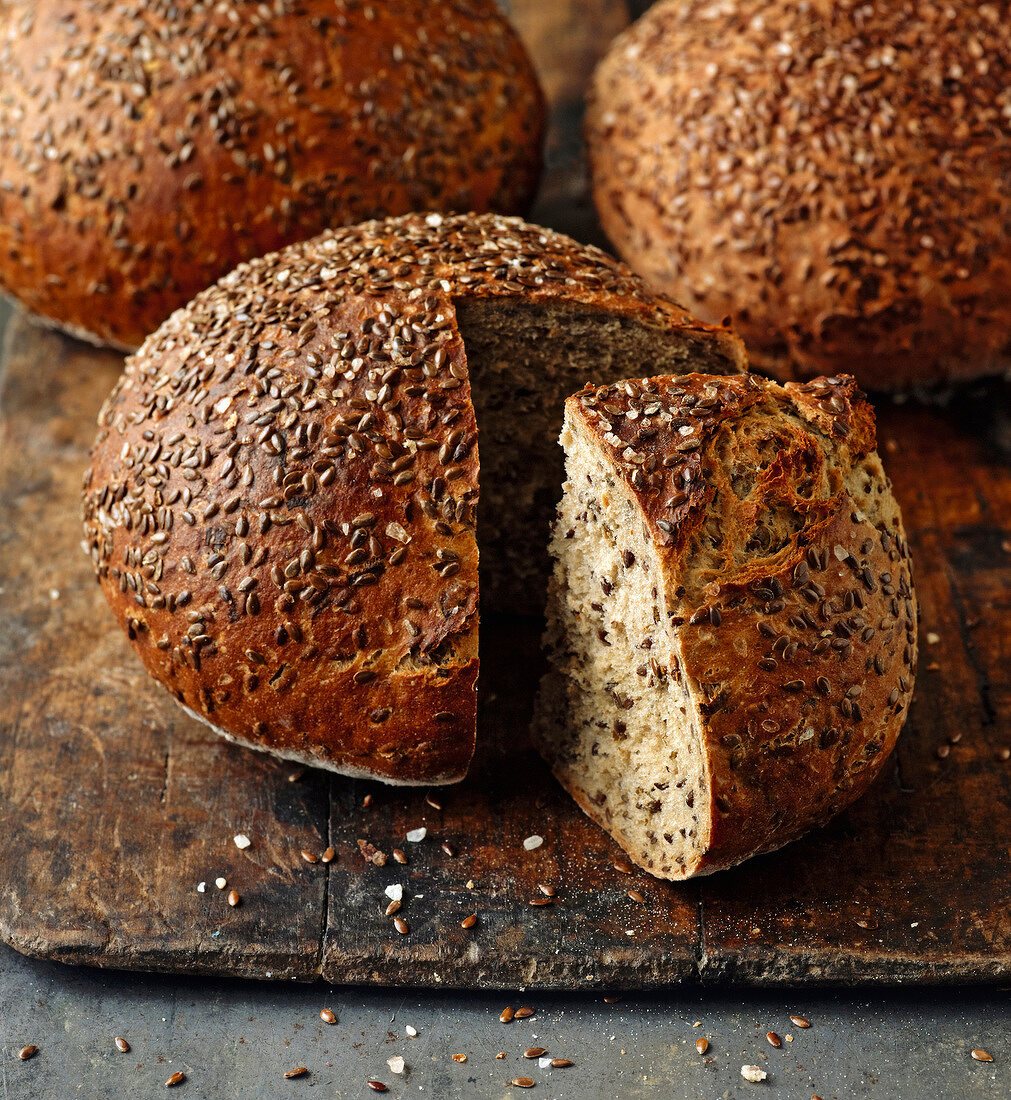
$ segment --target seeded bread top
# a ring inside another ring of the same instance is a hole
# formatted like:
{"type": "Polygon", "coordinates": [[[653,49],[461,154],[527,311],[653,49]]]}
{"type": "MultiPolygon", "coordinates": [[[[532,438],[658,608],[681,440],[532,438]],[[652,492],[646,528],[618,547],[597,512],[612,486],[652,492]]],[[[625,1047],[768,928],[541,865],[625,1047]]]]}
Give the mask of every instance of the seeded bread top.
{"type": "Polygon", "coordinates": [[[886,389],[1005,368],[1011,358],[1011,249],[1011,25],[1006,4],[961,0],[909,4],[853,0],[771,3],[767,0],[669,0],[656,4],[611,46],[595,77],[587,123],[595,197],[607,235],[636,270],[705,318],[731,314],[757,366],[791,378],[852,370],[866,388],[886,389]]]}
{"type": "Polygon", "coordinates": [[[909,554],[898,510],[876,454],[873,413],[850,377],[781,386],[755,376],[719,378],[691,375],[630,381],[584,390],[568,400],[569,419],[584,424],[637,501],[660,559],[668,622],[677,629],[683,677],[705,720],[713,826],[708,855],[699,869],[715,869],[784,843],[854,798],[864,789],[895,742],[912,692],[916,655],[916,609],[909,554]]]}
{"type": "Polygon", "coordinates": [[[119,0],[0,0],[0,163],[0,283],[36,311],[120,346],[136,347],[169,313],[241,261],[334,226],[415,209],[523,211],[535,193],[539,172],[544,107],[533,69],[518,37],[490,0],[387,0],[372,4],[348,0],[210,0],[123,2],[119,0]]]}
{"type": "MultiPolygon", "coordinates": [[[[302,738],[329,739],[331,756],[349,738],[359,770],[372,768],[379,737],[390,757],[400,730],[404,744],[450,739],[472,721],[476,652],[477,560],[474,527],[478,490],[477,434],[465,352],[456,324],[454,299],[499,296],[599,309],[685,332],[732,371],[744,361],[736,336],[701,324],[646,291],[639,280],[600,252],[515,219],[492,216],[408,216],[336,230],[242,266],[173,315],[131,359],[102,412],[83,504],[86,541],[107,596],[151,672],[216,725],[252,741],[278,737],[289,750],[302,738]]],[[[386,772],[390,779],[422,774],[406,751],[386,772]]]]}

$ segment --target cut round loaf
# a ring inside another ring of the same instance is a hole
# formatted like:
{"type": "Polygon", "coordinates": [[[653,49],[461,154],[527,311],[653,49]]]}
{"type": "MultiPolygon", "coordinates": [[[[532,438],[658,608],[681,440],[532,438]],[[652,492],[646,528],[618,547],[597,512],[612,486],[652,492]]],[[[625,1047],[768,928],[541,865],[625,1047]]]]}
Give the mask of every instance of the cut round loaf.
{"type": "Polygon", "coordinates": [[[828,0],[777,3],[761,0],[662,0],[614,42],[596,74],[586,120],[595,201],[605,230],[622,257],[660,291],[673,296],[704,318],[732,317],[756,367],[787,379],[850,371],[864,388],[888,390],[1011,370],[1011,21],[1007,4],[954,0],[943,4],[828,0]]]}
{"type": "Polygon", "coordinates": [[[587,813],[614,837],[634,861],[658,877],[676,879],[713,872],[786,843],[835,814],[864,791],[894,747],[913,692],[917,612],[900,514],[877,455],[872,411],[847,376],[782,387],[751,375],[720,379],[691,374],[587,387],[567,402],[562,441],[567,457],[567,478],[551,547],[557,563],[549,590],[547,640],[549,667],[538,702],[535,735],[555,774],[587,813]]]}
{"type": "Polygon", "coordinates": [[[242,266],[172,316],[132,359],[103,409],[84,494],[85,538],[103,590],[146,667],[184,705],[223,734],[247,744],[344,772],[404,783],[445,783],[463,777],[474,747],[478,608],[477,509],[480,435],[482,583],[485,608],[526,609],[545,590],[549,523],[562,479],[557,439],[564,399],[591,374],[614,378],[644,359],[674,370],[740,371],[745,359],[735,335],[697,323],[603,253],[515,218],[409,215],[341,229],[242,266]]]}
{"type": "Polygon", "coordinates": [[[270,4],[246,0],[150,0],[132,5],[106,0],[0,0],[0,286],[55,324],[103,342],[133,349],[171,313],[239,262],[339,225],[415,210],[524,212],[538,184],[543,120],[542,96],[521,41],[490,0],[271,0],[270,4]]]}

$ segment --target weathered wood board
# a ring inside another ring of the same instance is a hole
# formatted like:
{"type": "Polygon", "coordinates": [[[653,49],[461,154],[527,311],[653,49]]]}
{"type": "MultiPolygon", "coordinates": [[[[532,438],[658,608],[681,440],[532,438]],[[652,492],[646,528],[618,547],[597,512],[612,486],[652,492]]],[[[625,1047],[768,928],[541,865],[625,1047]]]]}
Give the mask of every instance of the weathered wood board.
{"type": "MultiPolygon", "coordinates": [[[[756,982],[943,982],[1011,979],[1011,764],[1000,751],[1011,743],[1011,393],[999,382],[960,395],[946,406],[880,406],[880,439],[910,533],[922,612],[922,664],[911,718],[892,763],[867,796],[833,824],[783,851],[713,878],[674,886],[613,869],[619,849],[576,809],[525,744],[526,724],[539,667],[537,622],[499,621],[484,625],[480,749],[469,780],[434,795],[355,782],[311,772],[290,783],[291,766],[227,745],[185,715],[143,671],[114,624],[79,547],[78,490],[97,410],[122,362],[17,318],[10,327],[0,365],[0,830],[0,937],[29,954],[104,966],[180,972],[449,987],[646,988],[692,979],[756,982]],[[357,840],[407,849],[409,864],[365,865],[357,840]],[[390,884],[403,883],[408,934],[399,936],[384,913],[390,884]],[[337,851],[334,863],[306,863],[299,851],[321,852],[329,844],[337,851]],[[242,896],[232,909],[213,882],[220,875],[242,896]],[[555,904],[533,908],[541,882],[557,889],[555,904]],[[405,842],[406,831],[424,825],[430,834],[418,845],[405,842]],[[527,852],[522,840],[536,833],[545,843],[527,852]],[[231,840],[239,832],[253,841],[243,852],[231,840]],[[472,911],[480,917],[470,931],[459,924],[472,911]]],[[[540,0],[511,0],[509,6],[542,66],[554,105],[548,177],[535,217],[587,239],[599,240],[579,169],[579,90],[602,45],[628,18],[623,0],[550,5],[540,0]]]]}

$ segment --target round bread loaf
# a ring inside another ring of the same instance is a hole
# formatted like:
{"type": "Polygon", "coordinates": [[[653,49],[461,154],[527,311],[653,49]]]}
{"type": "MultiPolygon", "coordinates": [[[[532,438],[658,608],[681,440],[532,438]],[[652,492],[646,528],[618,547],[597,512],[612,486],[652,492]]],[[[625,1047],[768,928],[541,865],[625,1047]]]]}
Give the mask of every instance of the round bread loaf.
{"type": "Polygon", "coordinates": [[[602,252],[515,218],[411,215],[340,229],[241,266],[169,319],[131,359],[103,410],[84,495],[85,538],[104,592],[147,668],[187,708],[226,736],[295,759],[392,782],[441,783],[462,778],[474,749],[478,606],[477,508],[480,434],[482,590],[484,604],[512,609],[541,605],[547,571],[546,540],[562,474],[557,439],[564,399],[592,373],[616,378],[630,361],[660,363],[670,370],[740,371],[745,359],[735,335],[696,322],[602,252]]]}
{"type": "Polygon", "coordinates": [[[557,562],[548,595],[548,667],[538,704],[536,739],[555,774],[587,813],[614,837],[636,863],[660,878],[678,879],[713,872],[784,844],[843,809],[866,789],[894,747],[912,696],[917,648],[917,610],[901,517],[875,449],[873,413],[849,377],[782,386],[751,375],[722,379],[693,375],[588,386],[567,402],[562,441],[567,453],[567,480],[551,546],[557,562]]]}
{"type": "Polygon", "coordinates": [[[238,263],[338,225],[414,210],[523,211],[533,197],[540,169],[543,108],[536,77],[520,41],[491,0],[281,0],[267,4],[249,0],[125,3],[112,0],[0,0],[0,286],[61,328],[114,345],[133,349],[168,315],[238,263]]]}
{"type": "Polygon", "coordinates": [[[615,41],[595,77],[586,126],[595,200],[606,232],[622,256],[659,291],[676,297],[705,319],[731,315],[755,365],[784,379],[848,371],[866,388],[889,390],[1004,371],[1011,367],[1011,26],[1006,5],[965,0],[911,4],[834,0],[776,3],[765,0],[665,0],[615,41]]]}

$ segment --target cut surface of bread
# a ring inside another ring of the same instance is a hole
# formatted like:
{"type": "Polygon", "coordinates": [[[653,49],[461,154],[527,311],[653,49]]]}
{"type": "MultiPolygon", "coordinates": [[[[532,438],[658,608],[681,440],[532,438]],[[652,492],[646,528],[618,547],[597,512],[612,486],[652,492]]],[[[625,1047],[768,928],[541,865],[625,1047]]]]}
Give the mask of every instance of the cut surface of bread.
{"type": "Polygon", "coordinates": [[[786,843],[843,808],[866,788],[895,743],[911,696],[916,652],[916,609],[901,518],[875,451],[872,413],[849,378],[782,387],[752,376],[719,379],[690,374],[586,388],[568,401],[562,437],[567,475],[550,548],[556,564],[549,588],[546,642],[549,664],[536,709],[535,738],[558,778],[588,814],[610,833],[637,863],[659,877],[674,879],[715,871],[786,843]]]}

